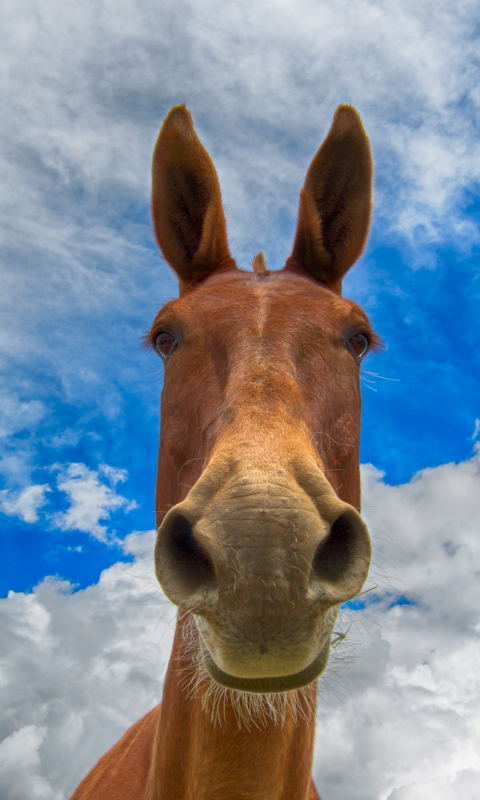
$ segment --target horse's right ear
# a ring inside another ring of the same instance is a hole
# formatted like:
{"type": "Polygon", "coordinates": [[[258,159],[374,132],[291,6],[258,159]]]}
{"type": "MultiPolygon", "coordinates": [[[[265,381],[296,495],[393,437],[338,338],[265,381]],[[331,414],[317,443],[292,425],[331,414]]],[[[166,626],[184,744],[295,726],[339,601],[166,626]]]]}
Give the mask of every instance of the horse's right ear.
{"type": "Polygon", "coordinates": [[[228,247],[225,219],[222,206],[219,182],[213,163],[197,136],[188,110],[183,105],[172,108],[164,121],[154,150],[152,169],[152,213],[155,235],[165,258],[179,276],[181,292],[207,278],[213,272],[236,268],[228,247]]]}

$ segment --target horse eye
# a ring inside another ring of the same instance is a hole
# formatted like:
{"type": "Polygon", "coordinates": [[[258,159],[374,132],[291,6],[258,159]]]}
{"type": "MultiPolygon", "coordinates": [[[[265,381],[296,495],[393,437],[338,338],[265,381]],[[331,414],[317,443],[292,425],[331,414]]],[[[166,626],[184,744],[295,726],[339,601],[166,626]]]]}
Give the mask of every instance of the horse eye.
{"type": "Polygon", "coordinates": [[[155,338],[155,347],[160,356],[165,360],[169,357],[180,341],[178,338],[173,332],[165,331],[160,331],[155,338]]]}
{"type": "Polygon", "coordinates": [[[357,333],[350,337],[349,342],[354,353],[357,358],[361,358],[367,351],[369,347],[370,342],[368,336],[363,333],[357,333]]]}

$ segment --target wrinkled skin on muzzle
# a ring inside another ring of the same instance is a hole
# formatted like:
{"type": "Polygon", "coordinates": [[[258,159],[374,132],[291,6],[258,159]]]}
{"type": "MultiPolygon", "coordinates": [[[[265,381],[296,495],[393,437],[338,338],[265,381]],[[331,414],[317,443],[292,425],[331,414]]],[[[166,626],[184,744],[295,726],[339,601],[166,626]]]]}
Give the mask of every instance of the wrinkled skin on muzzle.
{"type": "MultiPolygon", "coordinates": [[[[230,422],[221,426],[209,462],[186,498],[169,511],[159,529],[155,555],[157,576],[170,600],[195,615],[205,667],[214,680],[226,687],[261,693],[299,688],[317,678],[327,665],[332,631],[340,604],[357,595],[366,579],[370,558],[370,544],[367,530],[356,509],[339,498],[326,477],[323,465],[311,443],[311,435],[302,420],[289,421],[285,412],[290,403],[279,403],[268,421],[247,413],[249,437],[245,437],[245,412],[228,415],[230,422]]],[[[244,396],[243,410],[249,405],[244,396]]]]}

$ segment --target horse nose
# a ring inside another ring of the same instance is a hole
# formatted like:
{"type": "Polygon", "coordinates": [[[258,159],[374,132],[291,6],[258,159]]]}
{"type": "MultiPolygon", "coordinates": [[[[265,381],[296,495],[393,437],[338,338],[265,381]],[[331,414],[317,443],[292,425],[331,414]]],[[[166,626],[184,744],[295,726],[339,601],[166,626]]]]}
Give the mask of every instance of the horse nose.
{"type": "MultiPolygon", "coordinates": [[[[205,534],[206,525],[199,521],[182,502],[169,511],[159,529],[155,551],[155,565],[157,577],[167,596],[176,604],[200,614],[216,600],[218,583],[225,580],[226,545],[205,534]]],[[[358,594],[366,579],[370,562],[371,550],[369,535],[365,524],[358,513],[353,507],[338,501],[338,515],[330,525],[320,518],[310,536],[303,557],[308,565],[303,586],[305,597],[329,606],[345,602],[358,594]]],[[[298,568],[294,566],[296,581],[298,568]]],[[[292,562],[296,562],[296,556],[292,555],[292,562]]]]}

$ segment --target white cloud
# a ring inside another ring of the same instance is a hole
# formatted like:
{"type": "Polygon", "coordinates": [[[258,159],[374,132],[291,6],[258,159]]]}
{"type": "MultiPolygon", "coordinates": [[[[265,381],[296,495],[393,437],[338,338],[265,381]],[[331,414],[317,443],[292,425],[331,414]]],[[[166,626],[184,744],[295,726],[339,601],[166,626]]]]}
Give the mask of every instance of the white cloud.
{"type": "Polygon", "coordinates": [[[114,16],[105,2],[31,4],[32,0],[10,4],[3,64],[10,71],[3,104],[11,110],[4,126],[3,150],[7,179],[3,191],[10,240],[23,249],[31,243],[55,255],[55,260],[74,262],[82,249],[128,249],[125,239],[106,218],[111,210],[103,202],[90,217],[96,195],[110,192],[110,202],[121,202],[120,194],[147,202],[151,152],[161,119],[172,103],[189,102],[206,142],[215,152],[225,190],[234,247],[244,260],[262,244],[277,258],[278,220],[290,219],[280,247],[286,247],[293,228],[298,193],[306,167],[339,102],[351,102],[359,106],[374,145],[379,182],[380,212],[403,232],[435,216],[435,236],[452,235],[450,202],[460,189],[479,179],[480,148],[476,131],[479,108],[477,44],[472,24],[477,8],[473,0],[453,5],[447,0],[419,4],[409,0],[378,3],[373,0],[325,2],[268,0],[243,2],[241,7],[209,0],[154,6],[143,0],[119,2],[114,16]],[[88,198],[84,204],[67,193],[80,185],[88,198]],[[68,199],[68,218],[63,203],[55,204],[52,192],[68,199]]]}
{"type": "MultiPolygon", "coordinates": [[[[336,659],[320,687],[314,771],[321,797],[335,800],[475,800],[480,782],[480,545],[480,456],[478,452],[472,460],[425,470],[404,486],[389,486],[371,465],[363,468],[364,508],[375,546],[375,564],[387,571],[393,588],[380,588],[364,612],[351,612],[357,630],[364,630],[364,642],[352,667],[338,675],[336,659]],[[401,596],[413,602],[410,606],[395,604],[401,596]]],[[[130,725],[158,701],[172,638],[174,611],[157,586],[152,568],[154,532],[128,537],[125,548],[136,556],[133,565],[119,563],[104,571],[98,584],[73,594],[71,585],[47,578],[32,594],[12,593],[0,603],[1,692],[0,697],[0,735],[17,754],[22,735],[28,745],[2,779],[2,797],[35,796],[24,781],[36,781],[46,800],[64,800],[93,763],[130,725]]]]}
{"type": "Polygon", "coordinates": [[[52,515],[51,520],[52,525],[64,531],[75,530],[84,532],[101,541],[108,541],[108,532],[106,527],[100,524],[100,520],[109,519],[112,512],[122,510],[127,513],[137,507],[136,502],[127,500],[124,496],[116,493],[116,486],[127,479],[128,473],[124,470],[105,465],[100,465],[98,471],[90,470],[84,463],[73,463],[62,469],[57,480],[58,489],[66,494],[70,502],[70,507],[64,512],[59,512],[52,515]],[[102,477],[107,479],[109,486],[101,480],[102,477]]]}
{"type": "Polygon", "coordinates": [[[31,430],[46,414],[46,410],[43,404],[36,400],[22,402],[17,398],[11,395],[4,394],[1,398],[0,407],[0,438],[4,438],[25,430],[31,430]]]}
{"type": "Polygon", "coordinates": [[[162,681],[172,642],[174,610],[159,590],[152,569],[154,532],[130,535],[124,548],[136,556],[134,564],[118,563],[103,572],[98,583],[76,593],[70,584],[54,579],[46,579],[30,594],[11,592],[0,604],[0,797],[4,800],[24,800],[28,798],[47,800],[65,800],[101,753],[110,747],[132,722],[160,701],[162,681]]]}
{"type": "Polygon", "coordinates": [[[380,472],[369,466],[363,468],[364,510],[376,547],[375,563],[389,575],[394,590],[381,592],[377,602],[368,605],[364,621],[368,630],[360,659],[346,675],[349,691],[319,701],[323,717],[317,726],[315,771],[320,793],[332,800],[449,800],[476,797],[480,783],[480,591],[477,576],[480,570],[480,453],[469,461],[423,470],[408,485],[386,486],[380,472]],[[412,601],[412,605],[391,605],[401,595],[412,601]]]}
{"type": "Polygon", "coordinates": [[[38,512],[46,503],[46,493],[51,491],[50,487],[46,484],[41,485],[33,485],[16,494],[10,493],[6,490],[0,491],[0,510],[5,514],[11,516],[17,516],[24,521],[30,523],[36,522],[39,517],[38,512]]]}
{"type": "Polygon", "coordinates": [[[0,743],[0,795],[3,800],[23,800],[27,797],[32,800],[64,800],[65,796],[61,790],[54,790],[50,783],[38,772],[41,762],[39,750],[44,738],[46,729],[32,725],[27,725],[14,732],[0,743]]]}
{"type": "MultiPolygon", "coordinates": [[[[117,485],[126,481],[128,477],[128,471],[104,464],[100,464],[97,470],[89,469],[84,463],[72,463],[64,465],[55,465],[51,469],[58,471],[57,482],[57,489],[67,496],[69,504],[68,509],[45,515],[50,526],[62,531],[80,531],[104,542],[116,542],[115,536],[100,521],[109,520],[112,514],[120,510],[127,513],[137,508],[137,502],[128,499],[117,492],[117,485]]],[[[29,524],[39,521],[39,512],[47,501],[46,493],[52,493],[52,488],[47,484],[36,484],[27,487],[20,491],[0,490],[0,512],[8,516],[16,516],[29,524]]]]}
{"type": "Polygon", "coordinates": [[[22,400],[10,390],[13,380],[4,380],[5,385],[0,396],[0,474],[7,484],[11,483],[16,487],[29,482],[32,466],[35,456],[32,437],[37,431],[40,423],[48,416],[47,409],[43,403],[38,400],[22,400]]]}

